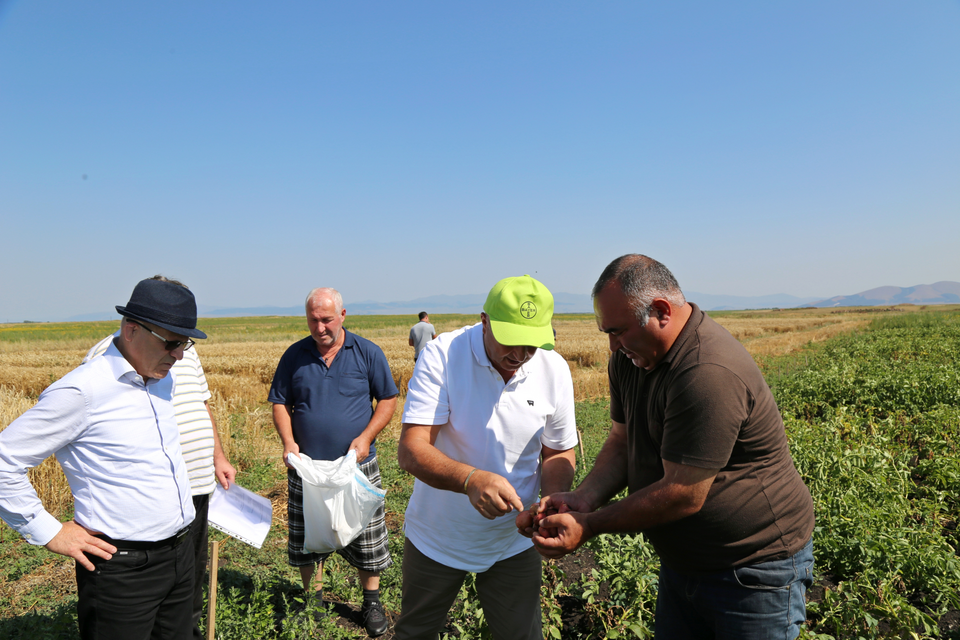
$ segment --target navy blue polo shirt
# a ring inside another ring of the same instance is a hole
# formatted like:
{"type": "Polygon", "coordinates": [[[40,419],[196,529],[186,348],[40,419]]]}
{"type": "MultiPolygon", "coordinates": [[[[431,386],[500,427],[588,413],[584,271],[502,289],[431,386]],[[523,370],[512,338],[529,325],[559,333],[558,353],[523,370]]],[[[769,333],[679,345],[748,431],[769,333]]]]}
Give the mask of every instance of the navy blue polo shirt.
{"type": "MultiPolygon", "coordinates": [[[[345,337],[343,345],[328,369],[311,336],[291,345],[280,359],[268,397],[269,402],[291,407],[293,436],[301,452],[316,460],[334,460],[346,454],[352,441],[364,431],[373,414],[372,399],[383,400],[399,394],[382,349],[371,341],[344,330],[345,337]]],[[[375,443],[371,443],[370,455],[376,454],[375,443]]]]}

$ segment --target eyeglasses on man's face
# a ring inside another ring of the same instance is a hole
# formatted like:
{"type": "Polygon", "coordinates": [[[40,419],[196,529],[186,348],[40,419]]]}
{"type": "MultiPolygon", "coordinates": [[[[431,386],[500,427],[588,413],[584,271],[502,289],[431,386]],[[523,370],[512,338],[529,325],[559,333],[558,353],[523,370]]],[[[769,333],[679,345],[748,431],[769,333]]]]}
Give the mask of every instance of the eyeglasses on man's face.
{"type": "Polygon", "coordinates": [[[195,345],[195,341],[189,339],[185,341],[173,340],[169,340],[158,334],[142,323],[131,318],[127,318],[127,320],[141,327],[146,330],[155,337],[163,342],[166,350],[171,352],[183,346],[185,350],[190,348],[195,345]]]}

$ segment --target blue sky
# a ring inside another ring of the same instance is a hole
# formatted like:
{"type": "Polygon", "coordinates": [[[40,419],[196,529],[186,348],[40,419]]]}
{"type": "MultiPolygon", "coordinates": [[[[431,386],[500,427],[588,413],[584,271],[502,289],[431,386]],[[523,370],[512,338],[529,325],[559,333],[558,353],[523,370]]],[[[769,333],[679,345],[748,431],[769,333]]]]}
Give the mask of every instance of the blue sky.
{"type": "Polygon", "coordinates": [[[685,290],[716,294],[826,296],[848,294],[883,285],[910,286],[960,278],[960,1],[870,2],[286,2],[204,1],[155,3],[0,0],[0,321],[53,320],[124,305],[135,282],[158,272],[187,282],[203,306],[297,305],[312,286],[336,286],[348,301],[397,301],[438,294],[481,293],[504,276],[530,273],[557,292],[586,293],[607,261],[626,252],[645,252],[670,266],[685,290]]]}

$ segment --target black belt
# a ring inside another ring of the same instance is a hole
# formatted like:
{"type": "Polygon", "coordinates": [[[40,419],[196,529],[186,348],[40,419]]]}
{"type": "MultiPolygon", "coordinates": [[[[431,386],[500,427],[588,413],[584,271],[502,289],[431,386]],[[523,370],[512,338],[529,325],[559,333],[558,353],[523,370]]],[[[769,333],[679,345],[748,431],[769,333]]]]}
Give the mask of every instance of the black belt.
{"type": "Polygon", "coordinates": [[[167,547],[175,547],[185,541],[191,527],[187,526],[180,530],[172,536],[166,539],[158,541],[138,541],[116,540],[104,534],[96,534],[97,537],[120,549],[137,550],[152,550],[167,547]]]}

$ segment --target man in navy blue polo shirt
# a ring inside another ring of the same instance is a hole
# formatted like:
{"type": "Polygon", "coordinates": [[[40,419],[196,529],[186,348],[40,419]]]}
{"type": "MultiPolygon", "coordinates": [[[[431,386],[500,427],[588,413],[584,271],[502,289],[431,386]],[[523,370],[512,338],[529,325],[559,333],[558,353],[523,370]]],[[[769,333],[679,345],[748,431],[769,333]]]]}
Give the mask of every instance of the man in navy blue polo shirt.
{"type": "MultiPolygon", "coordinates": [[[[347,331],[342,326],[346,314],[340,294],[334,289],[318,288],[311,291],[306,300],[306,317],[311,336],[295,343],[281,357],[268,398],[273,405],[273,420],[282,443],[285,464],[288,453],[304,453],[314,460],[336,460],[354,449],[361,469],[376,487],[382,487],[374,439],[389,422],[396,409],[398,392],[383,351],[372,342],[347,331]]],[[[372,636],[382,635],[389,626],[379,598],[379,574],[391,565],[382,506],[369,525],[354,542],[337,552],[358,570],[365,598],[361,610],[367,632],[372,636]]],[[[288,469],[289,564],[299,568],[304,588],[308,594],[317,563],[322,563],[329,554],[304,552],[303,504],[302,481],[294,470],[288,469]]],[[[322,611],[322,568],[313,593],[322,611]]]]}

